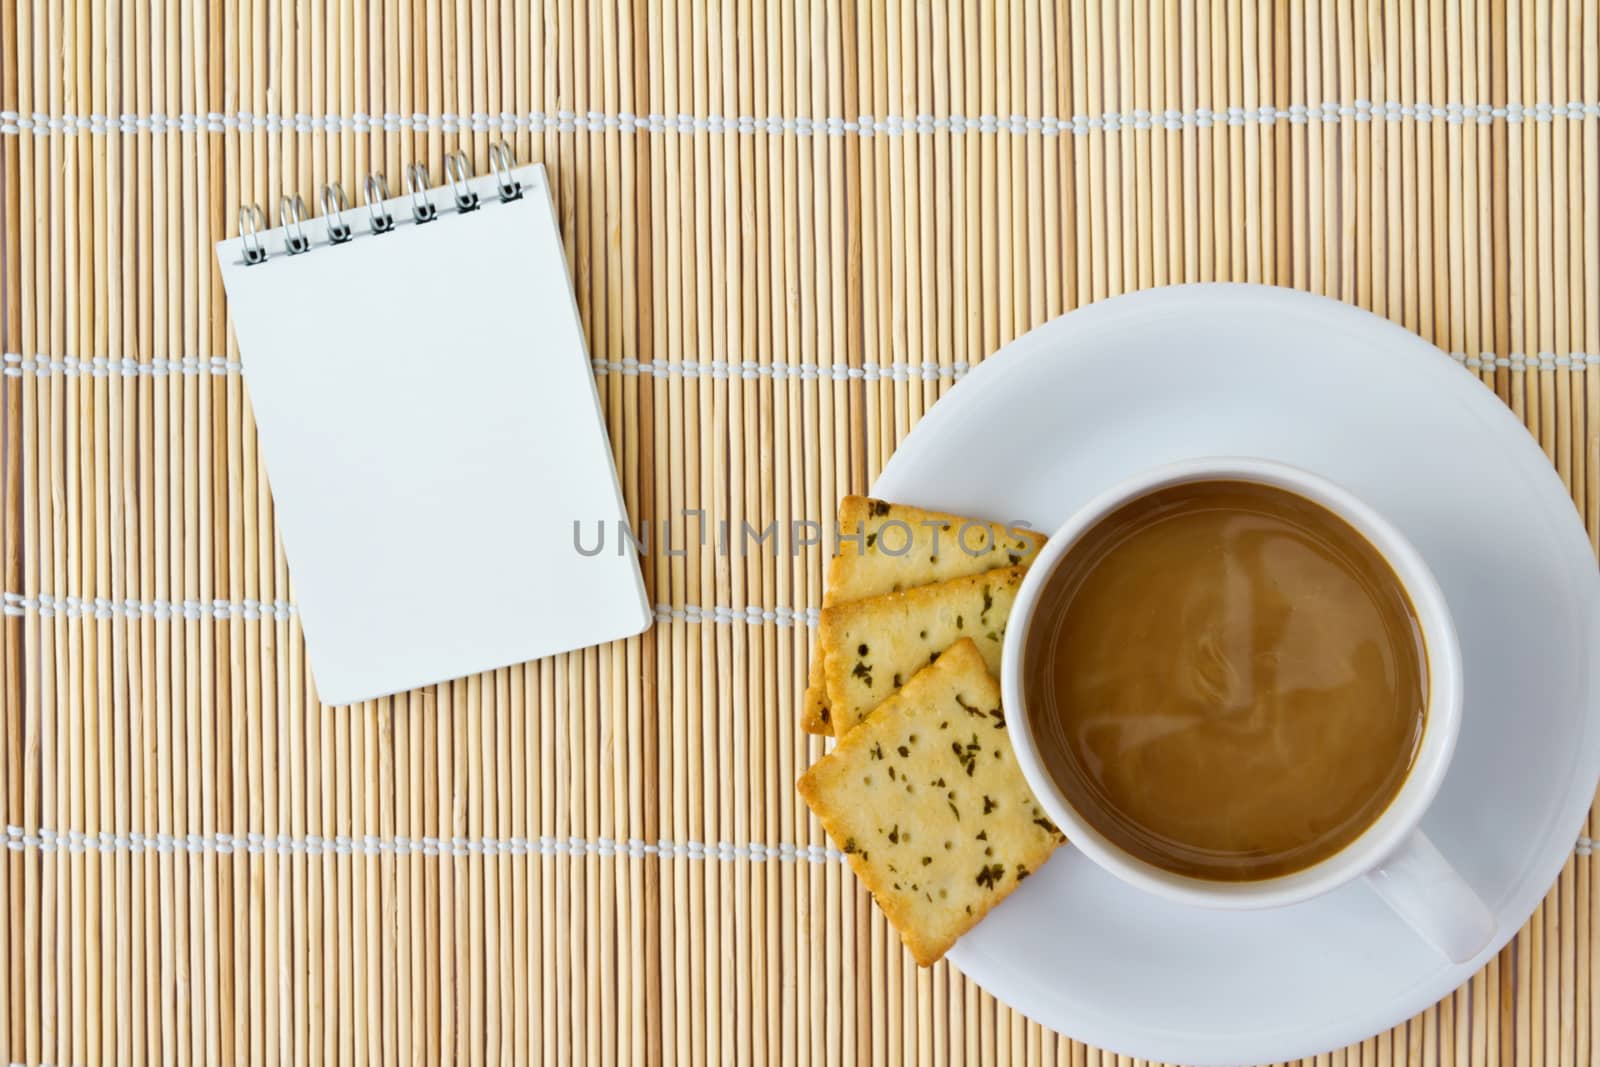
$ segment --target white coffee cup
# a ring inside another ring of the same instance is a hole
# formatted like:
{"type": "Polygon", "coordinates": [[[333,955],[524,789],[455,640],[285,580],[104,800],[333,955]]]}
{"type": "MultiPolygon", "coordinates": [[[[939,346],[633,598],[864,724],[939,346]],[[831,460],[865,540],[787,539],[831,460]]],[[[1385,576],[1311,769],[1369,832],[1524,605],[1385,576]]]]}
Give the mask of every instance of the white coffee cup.
{"type": "Polygon", "coordinates": [[[1317,475],[1281,463],[1247,458],[1208,458],[1181,462],[1147,471],[1121,482],[1086,503],[1050,537],[1019,588],[1008,623],[1002,659],[1002,687],[1011,738],[1021,767],[1036,797],[1073,845],[1104,869],[1130,885],[1180,903],[1223,909],[1252,909],[1301,903],[1361,877],[1416,933],[1454,963],[1469,961],[1490,941],[1495,923],[1487,907],[1417,826],[1445,777],[1459,731],[1462,709],[1462,666],[1456,633],[1442,591],[1419,553],[1387,520],[1350,493],[1317,475]],[[1023,684],[1027,640],[1045,585],[1082,535],[1117,507],[1169,485],[1218,480],[1244,481],[1285,489],[1330,510],[1360,532],[1384,557],[1411,600],[1424,641],[1429,685],[1423,732],[1410,770],[1388,807],[1361,834],[1339,851],[1308,867],[1283,875],[1254,881],[1214,882],[1168,871],[1136,857],[1111,842],[1077,812],[1040,758],[1023,684]]]}

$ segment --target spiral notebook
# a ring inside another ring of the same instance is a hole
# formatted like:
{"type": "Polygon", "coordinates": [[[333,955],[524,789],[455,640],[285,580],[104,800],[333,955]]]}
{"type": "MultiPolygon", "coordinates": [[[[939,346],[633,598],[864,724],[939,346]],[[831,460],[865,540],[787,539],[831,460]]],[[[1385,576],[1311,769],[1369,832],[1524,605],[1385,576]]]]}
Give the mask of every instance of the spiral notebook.
{"type": "Polygon", "coordinates": [[[595,530],[619,531],[626,515],[544,171],[538,165],[516,168],[498,145],[493,174],[470,178],[463,157],[450,157],[446,182],[434,188],[420,168],[408,170],[404,192],[392,198],[382,177],[367,179],[363,204],[351,206],[337,186],[323,190],[321,216],[309,218],[297,197],[284,199],[279,227],[262,230],[258,208],[241,211],[241,237],[219,242],[217,251],[314,682],[323,701],[341,705],[632,635],[652,619],[635,554],[618,535],[594,553],[595,530]]]}

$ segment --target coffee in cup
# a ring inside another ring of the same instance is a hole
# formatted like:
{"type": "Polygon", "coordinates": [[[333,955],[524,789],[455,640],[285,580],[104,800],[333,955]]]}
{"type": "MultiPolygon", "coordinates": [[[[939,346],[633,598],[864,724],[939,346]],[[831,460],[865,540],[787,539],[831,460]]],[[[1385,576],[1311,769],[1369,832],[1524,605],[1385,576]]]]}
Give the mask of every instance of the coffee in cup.
{"type": "Polygon", "coordinates": [[[1034,796],[1068,841],[1100,867],[1132,886],[1182,904],[1231,909],[1279,907],[1306,901],[1360,879],[1445,958],[1462,963],[1480,954],[1495,932],[1493,914],[1419,827],[1448,770],[1463,712],[1461,654],[1448,604],[1423,557],[1391,521],[1338,485],[1303,469],[1261,458],[1219,457],[1186,460],[1132,474],[1078,507],[1047,542],[1016,593],[1004,641],[1000,678],[1013,748],[1034,796]]]}
{"type": "Polygon", "coordinates": [[[1237,480],[1201,480],[1167,486],[1123,503],[1091,526],[1056,565],[1041,588],[1024,652],[1026,703],[1040,757],[1073,807],[1117,847],[1159,868],[1195,878],[1240,881],[1275,877],[1313,865],[1344,848],[1381,815],[1408,774],[1423,732],[1429,694],[1424,639],[1407,592],[1379,550],[1339,515],[1286,488],[1237,480]]]}

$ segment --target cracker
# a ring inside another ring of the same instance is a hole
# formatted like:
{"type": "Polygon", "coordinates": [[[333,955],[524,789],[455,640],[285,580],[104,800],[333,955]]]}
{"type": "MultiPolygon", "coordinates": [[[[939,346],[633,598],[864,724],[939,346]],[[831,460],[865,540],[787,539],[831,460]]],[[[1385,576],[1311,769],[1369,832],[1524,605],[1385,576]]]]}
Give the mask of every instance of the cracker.
{"type": "Polygon", "coordinates": [[[963,638],[923,669],[799,779],[799,792],[897,930],[919,964],[930,965],[1051,855],[1063,838],[1033,798],[1013,753],[1000,707],[1000,691],[974,641],[963,638]]]}
{"type": "MultiPolygon", "coordinates": [[[[825,607],[958,578],[1000,567],[1029,563],[1046,540],[1042,533],[952,514],[931,511],[850,494],[840,501],[838,512],[839,543],[829,566],[823,601],[825,607]]],[[[801,711],[802,728],[813,734],[834,734],[820,652],[814,653],[801,711]]]]}
{"type": "Polygon", "coordinates": [[[845,737],[868,713],[963,636],[972,638],[990,672],[997,676],[1007,617],[1026,568],[1019,565],[822,609],[819,631],[829,712],[835,736],[845,737]]]}
{"type": "Polygon", "coordinates": [[[813,653],[807,687],[802,697],[801,718],[802,728],[808,733],[827,736],[832,736],[831,711],[828,705],[820,644],[813,653]]]}
{"type": "Polygon", "coordinates": [[[838,508],[839,540],[836,553],[829,563],[823,606],[849,602],[1029,562],[1046,540],[1040,532],[858,496],[845,496],[838,508]]]}

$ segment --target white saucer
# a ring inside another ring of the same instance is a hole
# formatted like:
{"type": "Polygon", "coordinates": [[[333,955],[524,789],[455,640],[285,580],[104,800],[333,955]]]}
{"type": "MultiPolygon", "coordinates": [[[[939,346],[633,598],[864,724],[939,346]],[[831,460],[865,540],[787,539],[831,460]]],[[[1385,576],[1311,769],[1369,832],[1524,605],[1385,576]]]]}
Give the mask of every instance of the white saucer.
{"type": "Polygon", "coordinates": [[[1386,320],[1323,298],[1265,287],[1211,284],[1147,291],[1084,308],[1032,332],[979,366],[916,426],[872,488],[876,496],[1053,530],[1085,499],[1131,473],[1168,461],[1210,455],[1258,456],[1302,466],[1339,482],[1385,513],[1417,546],[1439,578],[1458,626],[1465,665],[1465,720],[1451,771],[1422,826],[1494,912],[1498,927],[1491,947],[1470,964],[1453,967],[1418,939],[1360,882],[1306,904],[1265,912],[1221,913],[1167,903],[1125,886],[1067,847],[950,952],[955,965],[1004,1002],[1063,1034],[1131,1056],[1195,1064],[1257,1063],[1298,1058],[1356,1042],[1413,1016],[1463,983],[1525,923],[1571,853],[1600,776],[1599,696],[1593,669],[1600,610],[1600,577],[1576,511],[1543,453],[1496,396],[1437,349],[1386,320]]]}

